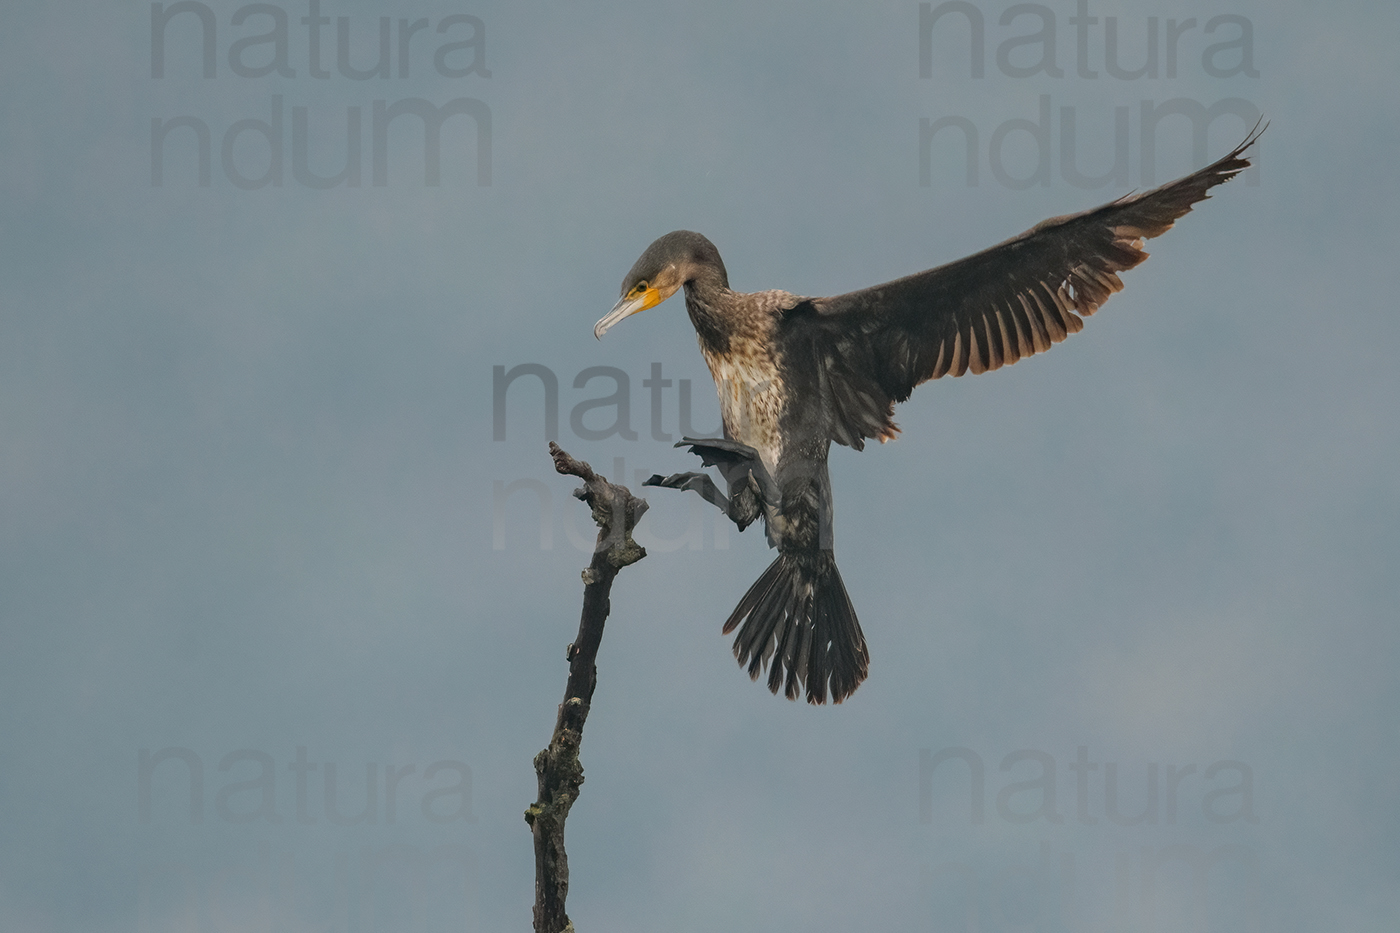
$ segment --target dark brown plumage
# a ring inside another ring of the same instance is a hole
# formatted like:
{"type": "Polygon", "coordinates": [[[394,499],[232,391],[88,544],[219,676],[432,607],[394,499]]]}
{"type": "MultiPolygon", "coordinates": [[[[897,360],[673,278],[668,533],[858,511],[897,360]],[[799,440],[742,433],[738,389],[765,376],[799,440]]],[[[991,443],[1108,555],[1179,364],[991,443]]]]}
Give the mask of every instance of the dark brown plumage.
{"type": "Polygon", "coordinates": [[[674,231],[650,245],[624,280],[621,300],[594,328],[597,337],[629,314],[657,305],[683,286],[686,306],[720,397],[725,438],[683,441],[726,479],[728,496],[701,472],[652,477],[649,484],[693,489],[726,511],[742,529],[761,515],[778,557],[746,593],[723,627],[726,634],[738,628],[733,652],[754,679],[767,666],[769,689],[795,699],[805,687],[809,703],[842,702],[867,676],[868,656],[863,635],[833,558],[828,453],[830,441],[862,450],[866,439],[895,437],[893,407],[927,379],[991,371],[1042,351],[1083,328],[1083,319],[1124,286],[1117,274],[1146,260],[1142,241],[1164,233],[1214,186],[1230,179],[1250,164],[1244,155],[1263,131],[1257,128],[1235,150],[1211,165],[1169,184],[1083,212],[1047,220],[1017,237],[947,265],[866,289],[828,298],[804,298],[780,290],[745,294],[729,290],[727,273],[714,244],[696,232],[674,231]]]}

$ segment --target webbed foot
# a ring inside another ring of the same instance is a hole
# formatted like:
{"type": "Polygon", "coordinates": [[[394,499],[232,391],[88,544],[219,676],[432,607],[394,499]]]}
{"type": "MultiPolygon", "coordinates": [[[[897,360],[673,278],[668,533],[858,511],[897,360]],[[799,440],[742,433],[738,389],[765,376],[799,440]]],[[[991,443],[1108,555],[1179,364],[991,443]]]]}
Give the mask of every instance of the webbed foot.
{"type": "Polygon", "coordinates": [[[665,478],[658,474],[654,474],[648,479],[644,481],[642,485],[694,491],[704,499],[729,515],[730,509],[730,502],[728,497],[718,489],[709,475],[695,472],[673,474],[665,478]]]}
{"type": "Polygon", "coordinates": [[[681,441],[674,443],[675,447],[689,446],[692,452],[702,457],[702,461],[706,466],[717,465],[724,462],[736,462],[742,460],[762,461],[756,449],[750,446],[728,438],[698,438],[684,437],[681,441]]]}
{"type": "MultiPolygon", "coordinates": [[[[758,487],[752,491],[765,503],[776,508],[782,498],[777,485],[768,471],[756,449],[750,446],[728,438],[699,439],[686,437],[674,446],[689,446],[692,453],[700,456],[703,466],[716,466],[728,485],[731,501],[745,494],[752,481],[758,487]]],[[[744,525],[754,520],[749,518],[744,525]]]]}

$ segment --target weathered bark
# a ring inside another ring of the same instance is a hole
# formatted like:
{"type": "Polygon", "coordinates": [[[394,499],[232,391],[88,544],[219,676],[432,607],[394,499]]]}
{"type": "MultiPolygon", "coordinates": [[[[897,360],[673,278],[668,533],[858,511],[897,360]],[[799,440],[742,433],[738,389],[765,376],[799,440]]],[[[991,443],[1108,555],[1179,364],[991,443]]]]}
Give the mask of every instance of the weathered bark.
{"type": "Polygon", "coordinates": [[[632,531],[648,507],[646,501],[633,496],[626,487],[610,483],[593,472],[587,463],[576,461],[551,441],[550,450],[558,473],[580,477],[586,485],[573,494],[589,504],[599,531],[592,560],[582,575],[586,586],[578,636],[565,652],[570,668],[564,700],[560,705],[551,742],[533,759],[538,779],[538,799],[524,814],[533,831],[536,860],[536,897],[533,915],[535,933],[563,933],[574,930],[564,909],[568,890],[568,866],[564,843],[565,820],[583,781],[583,770],[577,754],[596,683],[595,660],[610,607],[609,597],[612,581],[620,569],[645,557],[645,551],[632,538],[632,531]]]}

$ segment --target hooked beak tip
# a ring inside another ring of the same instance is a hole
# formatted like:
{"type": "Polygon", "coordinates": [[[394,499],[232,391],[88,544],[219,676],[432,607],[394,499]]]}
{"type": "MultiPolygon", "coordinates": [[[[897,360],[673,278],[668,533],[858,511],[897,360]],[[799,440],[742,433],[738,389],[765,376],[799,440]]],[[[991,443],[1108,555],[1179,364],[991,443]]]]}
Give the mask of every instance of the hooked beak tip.
{"type": "Polygon", "coordinates": [[[598,339],[620,320],[643,309],[643,303],[641,299],[628,299],[624,296],[613,308],[610,312],[596,323],[593,330],[595,339],[598,339]]]}

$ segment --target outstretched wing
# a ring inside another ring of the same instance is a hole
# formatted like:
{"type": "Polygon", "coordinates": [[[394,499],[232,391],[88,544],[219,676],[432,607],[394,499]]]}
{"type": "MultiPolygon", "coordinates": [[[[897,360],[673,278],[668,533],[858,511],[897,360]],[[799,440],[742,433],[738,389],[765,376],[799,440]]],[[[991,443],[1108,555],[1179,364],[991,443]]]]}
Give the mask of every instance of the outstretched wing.
{"type": "Polygon", "coordinates": [[[1047,349],[1084,326],[1080,314],[1089,315],[1123,286],[1117,274],[1146,260],[1142,240],[1163,234],[1214,186],[1229,180],[1250,164],[1244,155],[1263,130],[1257,127],[1236,149],[1208,167],[1150,191],[1129,195],[1092,210],[1046,220],[1017,237],[947,265],[859,291],[803,302],[784,318],[785,343],[795,352],[818,359],[818,390],[831,417],[830,432],[835,441],[860,449],[866,437],[886,439],[894,435],[893,403],[906,400],[918,383],[948,375],[981,374],[1047,349]]]}

